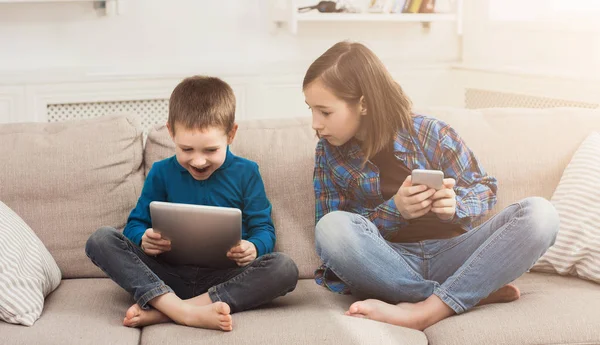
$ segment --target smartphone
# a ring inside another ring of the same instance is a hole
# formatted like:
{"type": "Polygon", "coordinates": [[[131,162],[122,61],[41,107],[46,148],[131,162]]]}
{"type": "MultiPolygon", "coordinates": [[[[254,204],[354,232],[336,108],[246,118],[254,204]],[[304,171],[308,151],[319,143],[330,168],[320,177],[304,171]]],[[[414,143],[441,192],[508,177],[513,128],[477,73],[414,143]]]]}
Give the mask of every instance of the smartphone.
{"type": "Polygon", "coordinates": [[[442,171],[438,170],[413,169],[412,171],[411,180],[413,185],[425,185],[436,190],[442,189],[443,185],[443,181],[444,175],[442,171]]]}

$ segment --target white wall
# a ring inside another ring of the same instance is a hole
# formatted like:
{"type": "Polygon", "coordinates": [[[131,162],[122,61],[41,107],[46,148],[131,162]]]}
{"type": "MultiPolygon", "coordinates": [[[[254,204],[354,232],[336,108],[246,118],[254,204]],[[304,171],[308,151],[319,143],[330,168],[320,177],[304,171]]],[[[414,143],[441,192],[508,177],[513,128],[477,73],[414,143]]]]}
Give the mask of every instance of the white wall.
{"type": "Polygon", "coordinates": [[[231,67],[235,70],[251,70],[276,62],[294,70],[305,70],[306,65],[335,42],[348,38],[366,42],[384,59],[410,63],[425,64],[457,61],[458,51],[455,34],[445,22],[434,26],[429,33],[423,35],[421,25],[396,23],[301,24],[298,36],[294,36],[284,31],[271,33],[268,12],[268,1],[264,0],[121,0],[125,12],[121,15],[106,17],[99,16],[89,3],[0,4],[0,41],[2,45],[0,56],[0,69],[9,71],[34,69],[83,68],[115,72],[145,70],[157,71],[180,70],[182,66],[193,68],[217,65],[221,68],[231,67]]]}
{"type": "Polygon", "coordinates": [[[551,76],[569,79],[600,79],[600,11],[587,13],[563,12],[555,17],[534,22],[522,21],[506,21],[490,20],[490,5],[501,3],[497,8],[515,5],[513,13],[507,13],[507,17],[529,17],[541,12],[552,12],[553,1],[527,0],[465,0],[465,30],[463,48],[463,65],[528,74],[535,74],[546,77],[551,76]],[[582,16],[578,20],[577,15],[582,16]]]}
{"type": "Polygon", "coordinates": [[[361,41],[373,49],[382,59],[417,104],[430,105],[449,101],[436,93],[447,81],[448,66],[459,60],[459,46],[455,23],[432,23],[430,31],[424,31],[419,23],[300,23],[298,35],[293,35],[286,30],[274,30],[269,20],[268,0],[120,0],[123,11],[121,15],[103,16],[89,3],[56,3],[0,4],[0,122],[44,120],[40,113],[47,102],[61,101],[54,90],[72,101],[101,100],[101,97],[88,97],[95,86],[120,89],[115,84],[121,81],[135,82],[125,88],[143,88],[150,84],[155,97],[168,97],[171,87],[184,76],[194,74],[211,74],[239,84],[238,90],[245,90],[247,114],[252,117],[290,116],[305,111],[300,86],[304,72],[310,63],[335,42],[345,39],[361,41]],[[164,80],[158,94],[154,84],[156,79],[164,80]],[[66,95],[84,89],[91,90],[86,94],[66,95]]]}

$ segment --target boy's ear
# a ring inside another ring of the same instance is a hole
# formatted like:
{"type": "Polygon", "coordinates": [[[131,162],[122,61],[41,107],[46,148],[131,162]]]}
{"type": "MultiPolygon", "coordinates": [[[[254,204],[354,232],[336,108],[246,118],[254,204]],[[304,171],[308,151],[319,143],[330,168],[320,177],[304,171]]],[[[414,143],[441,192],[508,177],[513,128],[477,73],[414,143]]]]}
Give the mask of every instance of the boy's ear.
{"type": "Polygon", "coordinates": [[[167,121],[166,126],[167,128],[170,136],[171,138],[172,140],[174,136],[172,130],[172,129],[169,123],[167,121]]]}
{"type": "Polygon", "coordinates": [[[359,101],[359,111],[360,115],[367,115],[367,105],[364,96],[361,96],[360,100],[359,101]]]}
{"type": "Polygon", "coordinates": [[[238,128],[238,124],[236,123],[235,122],[231,130],[228,134],[228,145],[230,145],[232,143],[235,136],[238,128]]]}

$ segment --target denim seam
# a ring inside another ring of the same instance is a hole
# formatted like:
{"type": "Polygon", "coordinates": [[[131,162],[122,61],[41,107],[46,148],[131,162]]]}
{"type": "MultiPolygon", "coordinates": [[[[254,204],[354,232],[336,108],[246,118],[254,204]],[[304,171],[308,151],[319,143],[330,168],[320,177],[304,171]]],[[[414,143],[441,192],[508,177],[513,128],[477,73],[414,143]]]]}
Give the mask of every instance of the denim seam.
{"type": "MultiPolygon", "coordinates": [[[[125,249],[129,249],[128,253],[140,264],[145,267],[144,272],[154,283],[160,285],[151,289],[142,295],[139,300],[140,300],[154,290],[159,289],[164,292],[154,297],[156,297],[165,293],[172,292],[174,291],[171,288],[163,283],[160,279],[157,280],[153,273],[137,255],[132,252],[131,242],[121,234],[117,233],[121,239],[121,243],[125,245],[125,249]]],[[[98,267],[105,273],[107,274],[106,269],[102,265],[98,264],[96,260],[86,253],[86,256],[98,267]]],[[[143,302],[143,305],[141,304],[142,309],[149,300],[143,302]]]]}
{"type": "MultiPolygon", "coordinates": [[[[419,281],[426,281],[421,275],[414,271],[401,255],[397,252],[389,245],[388,245],[386,240],[381,238],[380,234],[376,234],[373,232],[368,230],[360,232],[377,240],[375,241],[380,249],[384,250],[398,257],[399,260],[406,270],[413,278],[419,281]]],[[[351,217],[351,221],[356,225],[362,226],[368,228],[370,220],[366,219],[363,215],[353,214],[355,217],[351,217]],[[360,219],[360,222],[356,221],[356,218],[360,219]]],[[[355,284],[350,280],[338,273],[336,269],[322,259],[324,264],[329,268],[345,283],[351,288],[350,290],[352,291],[352,286],[355,284]]]]}
{"type": "Polygon", "coordinates": [[[219,284],[212,287],[208,289],[209,297],[212,295],[216,297],[219,301],[223,301],[222,295],[225,294],[231,298],[228,299],[233,300],[224,288],[231,283],[234,283],[241,279],[251,272],[260,267],[264,266],[264,258],[271,254],[266,254],[261,256],[261,260],[258,262],[258,266],[251,266],[251,264],[243,271],[239,274],[225,282],[219,284]],[[218,293],[221,288],[223,293],[218,293]]]}
{"type": "MultiPolygon", "coordinates": [[[[471,230],[466,233],[469,236],[465,236],[459,241],[458,241],[451,246],[447,247],[442,250],[435,253],[435,254],[427,256],[430,258],[433,258],[438,255],[447,251],[462,243],[468,239],[478,231],[486,224],[492,221],[497,215],[496,215],[489,219],[485,222],[481,224],[476,228],[471,230]]],[[[518,203],[514,203],[510,205],[505,208],[508,208],[515,205],[519,206],[521,209],[521,205],[518,203]]]]}
{"type": "Polygon", "coordinates": [[[157,297],[163,295],[167,293],[173,293],[173,290],[169,287],[163,284],[151,289],[141,296],[137,301],[138,305],[144,309],[148,303],[148,302],[157,297]]]}
{"type": "Polygon", "coordinates": [[[446,291],[440,286],[439,286],[434,289],[434,290],[433,294],[437,296],[455,312],[458,314],[465,312],[465,308],[446,291]]]}
{"type": "MultiPolygon", "coordinates": [[[[503,238],[509,231],[509,230],[513,228],[516,222],[518,217],[513,217],[504,230],[499,233],[486,247],[482,248],[480,252],[473,260],[469,265],[469,266],[462,270],[459,276],[453,279],[453,280],[445,290],[450,290],[466,273],[468,271],[472,268],[472,266],[479,262],[479,261],[484,254],[485,250],[491,246],[497,241],[503,238]]],[[[524,209],[521,204],[517,203],[516,204],[519,208],[518,212],[521,217],[524,209]]]]}

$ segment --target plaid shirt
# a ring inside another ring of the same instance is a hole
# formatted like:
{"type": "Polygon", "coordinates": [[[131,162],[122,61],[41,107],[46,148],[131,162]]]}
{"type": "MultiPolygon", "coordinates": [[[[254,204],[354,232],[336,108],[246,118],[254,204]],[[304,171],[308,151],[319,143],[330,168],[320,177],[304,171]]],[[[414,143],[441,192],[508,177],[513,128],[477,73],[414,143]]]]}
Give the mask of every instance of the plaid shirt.
{"type": "MultiPolygon", "coordinates": [[[[456,196],[456,214],[450,222],[458,224],[467,231],[472,228],[472,221],[490,210],[496,202],[497,180],[483,172],[475,156],[462,140],[454,129],[442,121],[422,115],[413,115],[413,121],[416,137],[411,136],[407,130],[400,130],[394,140],[394,156],[410,169],[431,169],[444,171],[444,178],[453,178],[457,181],[454,189],[456,196]]],[[[354,139],[338,147],[331,145],[323,139],[317,143],[313,178],[316,201],[316,223],[330,211],[341,210],[362,215],[375,224],[384,238],[390,238],[408,224],[397,209],[393,198],[384,200],[379,189],[379,175],[374,169],[374,165],[370,162],[361,168],[363,156],[359,143],[354,139]]],[[[324,265],[315,271],[315,279],[318,284],[324,286],[337,293],[350,294],[349,288],[329,269],[324,265]]]]}

